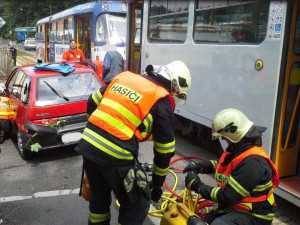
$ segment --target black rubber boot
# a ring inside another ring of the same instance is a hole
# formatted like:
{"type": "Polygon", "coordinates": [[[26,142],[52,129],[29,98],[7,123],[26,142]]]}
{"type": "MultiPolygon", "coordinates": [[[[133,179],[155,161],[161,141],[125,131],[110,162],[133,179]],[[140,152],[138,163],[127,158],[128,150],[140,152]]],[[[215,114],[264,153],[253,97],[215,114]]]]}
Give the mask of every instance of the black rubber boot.
{"type": "Polygon", "coordinates": [[[187,225],[209,225],[203,221],[203,220],[196,216],[190,216],[187,222],[187,225]]]}

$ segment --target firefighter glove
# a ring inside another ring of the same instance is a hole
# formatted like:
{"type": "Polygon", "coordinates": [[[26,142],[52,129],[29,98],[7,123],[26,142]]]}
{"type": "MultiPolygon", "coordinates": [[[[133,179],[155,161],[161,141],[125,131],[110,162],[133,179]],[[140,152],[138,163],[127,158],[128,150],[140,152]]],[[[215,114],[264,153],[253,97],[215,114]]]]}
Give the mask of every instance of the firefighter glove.
{"type": "Polygon", "coordinates": [[[125,176],[123,181],[126,192],[128,197],[131,202],[134,202],[138,200],[138,197],[136,191],[135,182],[136,176],[135,178],[135,173],[134,169],[130,169],[125,176]]]}
{"type": "Polygon", "coordinates": [[[192,161],[184,168],[183,173],[189,172],[193,172],[198,174],[200,173],[205,174],[213,172],[214,169],[212,163],[209,161],[203,161],[196,163],[192,161]]]}
{"type": "Polygon", "coordinates": [[[185,178],[185,187],[191,190],[193,190],[198,193],[200,192],[200,189],[204,184],[200,179],[198,175],[194,173],[188,173],[186,177],[185,178]]]}
{"type": "Polygon", "coordinates": [[[136,172],[136,179],[137,187],[138,187],[140,191],[144,196],[147,200],[150,200],[150,190],[149,185],[146,174],[145,173],[145,172],[139,169],[136,172]]]}
{"type": "Polygon", "coordinates": [[[192,161],[193,162],[191,162],[184,168],[183,173],[189,172],[193,171],[192,172],[198,173],[197,163],[196,165],[196,163],[192,161]]]}
{"type": "Polygon", "coordinates": [[[130,169],[126,175],[124,179],[124,184],[126,192],[129,193],[134,187],[135,178],[135,174],[134,169],[130,169]]]}

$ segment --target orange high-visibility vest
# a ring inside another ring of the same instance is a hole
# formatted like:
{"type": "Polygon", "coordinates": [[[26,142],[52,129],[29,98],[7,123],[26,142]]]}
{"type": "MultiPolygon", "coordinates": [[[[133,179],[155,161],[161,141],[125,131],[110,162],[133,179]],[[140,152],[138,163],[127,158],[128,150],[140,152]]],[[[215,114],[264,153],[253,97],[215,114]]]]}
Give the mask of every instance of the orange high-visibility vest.
{"type": "MultiPolygon", "coordinates": [[[[257,146],[249,149],[239,155],[231,161],[228,165],[224,166],[222,166],[226,156],[231,153],[228,152],[224,152],[221,157],[217,166],[216,170],[216,174],[221,174],[228,178],[231,173],[237,166],[242,160],[249,156],[253,155],[257,155],[262,157],[266,159],[268,162],[273,171],[273,175],[272,182],[273,183],[272,188],[268,194],[266,196],[265,194],[260,196],[247,196],[240,200],[241,203],[252,203],[266,201],[271,197],[273,197],[273,188],[279,185],[279,176],[277,172],[273,163],[262,147],[257,147],[257,146]]],[[[234,209],[241,210],[249,211],[252,210],[244,205],[248,204],[235,204],[237,205],[229,206],[234,209]]],[[[224,187],[226,186],[224,179],[220,180],[216,179],[219,186],[224,187]]],[[[275,201],[271,204],[275,205],[275,201]]]]}
{"type": "Polygon", "coordinates": [[[14,109],[16,108],[16,102],[13,100],[7,97],[0,97],[0,119],[14,119],[15,117],[15,113],[14,109]]]}
{"type": "Polygon", "coordinates": [[[128,71],[117,75],[107,88],[103,96],[101,103],[89,118],[89,122],[90,122],[113,135],[114,136],[122,140],[130,140],[134,134],[140,142],[143,139],[140,132],[137,128],[142,122],[149,112],[152,107],[159,99],[168,95],[169,93],[166,89],[157,85],[140,75],[128,71]]]}

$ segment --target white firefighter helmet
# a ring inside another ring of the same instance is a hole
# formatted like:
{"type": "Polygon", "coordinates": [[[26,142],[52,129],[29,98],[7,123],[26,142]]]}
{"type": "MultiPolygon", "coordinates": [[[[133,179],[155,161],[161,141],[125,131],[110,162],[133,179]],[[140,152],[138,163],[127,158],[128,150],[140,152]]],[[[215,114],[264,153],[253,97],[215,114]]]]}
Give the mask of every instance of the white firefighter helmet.
{"type": "MultiPolygon", "coordinates": [[[[184,99],[188,98],[187,97],[187,93],[189,89],[191,86],[191,77],[190,72],[188,68],[184,62],[178,60],[170,63],[166,65],[160,66],[154,65],[150,65],[152,71],[153,68],[153,74],[158,74],[162,76],[166,79],[171,81],[171,89],[172,95],[174,95],[179,98],[184,99]]],[[[146,70],[147,72],[147,67],[146,70]]]]}
{"type": "Polygon", "coordinates": [[[247,133],[252,126],[254,124],[240,111],[232,108],[228,108],[218,112],[213,120],[212,125],[212,135],[213,139],[216,139],[221,136],[226,138],[232,142],[235,143],[239,142],[247,133]]]}

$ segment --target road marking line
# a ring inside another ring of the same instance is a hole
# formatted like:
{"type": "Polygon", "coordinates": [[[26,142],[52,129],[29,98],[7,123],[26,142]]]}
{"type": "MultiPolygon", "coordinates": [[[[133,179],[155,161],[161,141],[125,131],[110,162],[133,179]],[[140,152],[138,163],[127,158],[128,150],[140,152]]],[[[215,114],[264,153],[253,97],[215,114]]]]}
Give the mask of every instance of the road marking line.
{"type": "Polygon", "coordinates": [[[32,196],[16,196],[6,197],[0,198],[0,203],[8,202],[19,201],[24,200],[37,198],[52,197],[66,195],[74,194],[78,194],[79,192],[79,188],[75,189],[68,189],[51,191],[41,192],[34,193],[32,196]]]}

